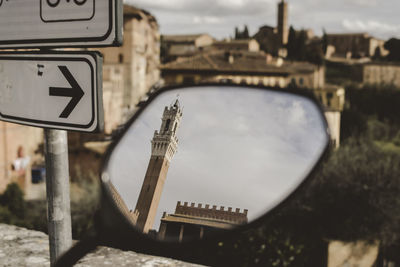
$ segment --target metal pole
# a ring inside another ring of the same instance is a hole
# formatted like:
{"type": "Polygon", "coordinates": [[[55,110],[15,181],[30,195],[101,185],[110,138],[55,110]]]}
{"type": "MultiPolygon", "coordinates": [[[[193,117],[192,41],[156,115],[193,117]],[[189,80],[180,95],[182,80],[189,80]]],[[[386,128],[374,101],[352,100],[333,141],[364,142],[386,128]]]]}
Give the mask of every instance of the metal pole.
{"type": "Polygon", "coordinates": [[[57,258],[69,249],[72,245],[71,215],[70,210],[70,198],[69,175],[67,131],[45,129],[45,146],[46,168],[46,187],[48,207],[48,228],[51,266],[53,266],[57,258]]]}

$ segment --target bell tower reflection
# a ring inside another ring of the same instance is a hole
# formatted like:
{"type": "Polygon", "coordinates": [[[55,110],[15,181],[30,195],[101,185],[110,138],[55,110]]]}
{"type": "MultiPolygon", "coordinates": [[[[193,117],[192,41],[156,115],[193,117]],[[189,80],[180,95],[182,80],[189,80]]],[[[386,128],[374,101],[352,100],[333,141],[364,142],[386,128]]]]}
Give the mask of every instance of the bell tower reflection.
{"type": "Polygon", "coordinates": [[[151,156],[139,196],[135,210],[137,217],[136,227],[140,230],[146,233],[152,228],[163,189],[169,166],[172,158],[177,151],[178,141],[176,134],[177,129],[180,124],[182,116],[182,107],[177,99],[175,103],[164,109],[161,126],[159,131],[155,131],[151,144],[151,156]]]}

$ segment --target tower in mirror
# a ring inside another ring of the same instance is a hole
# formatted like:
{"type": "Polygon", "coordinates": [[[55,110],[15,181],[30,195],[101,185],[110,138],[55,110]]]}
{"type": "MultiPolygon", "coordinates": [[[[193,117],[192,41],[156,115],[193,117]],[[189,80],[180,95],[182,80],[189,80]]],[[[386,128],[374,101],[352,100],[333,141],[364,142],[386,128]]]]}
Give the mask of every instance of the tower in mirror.
{"type": "Polygon", "coordinates": [[[177,150],[178,142],[177,133],[182,117],[182,107],[177,99],[173,104],[168,107],[165,107],[163,114],[161,126],[159,131],[155,131],[151,144],[151,156],[136,206],[135,211],[138,215],[136,226],[140,230],[146,233],[152,228],[163,189],[169,166],[172,159],[177,150]]]}

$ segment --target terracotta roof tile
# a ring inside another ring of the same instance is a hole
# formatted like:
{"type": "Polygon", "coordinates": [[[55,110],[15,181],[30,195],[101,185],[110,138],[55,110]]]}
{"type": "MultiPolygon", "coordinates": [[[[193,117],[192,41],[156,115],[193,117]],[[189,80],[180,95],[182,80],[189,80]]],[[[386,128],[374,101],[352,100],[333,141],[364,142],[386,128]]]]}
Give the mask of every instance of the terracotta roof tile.
{"type": "Polygon", "coordinates": [[[307,73],[314,72],[317,67],[312,64],[304,62],[286,62],[279,66],[275,64],[267,64],[266,54],[262,52],[237,52],[213,51],[215,52],[204,53],[191,57],[179,60],[166,64],[161,67],[162,70],[198,70],[207,71],[230,72],[242,72],[265,73],[281,73],[285,74],[296,73],[307,73]],[[229,63],[229,55],[233,56],[233,63],[229,63]]]}

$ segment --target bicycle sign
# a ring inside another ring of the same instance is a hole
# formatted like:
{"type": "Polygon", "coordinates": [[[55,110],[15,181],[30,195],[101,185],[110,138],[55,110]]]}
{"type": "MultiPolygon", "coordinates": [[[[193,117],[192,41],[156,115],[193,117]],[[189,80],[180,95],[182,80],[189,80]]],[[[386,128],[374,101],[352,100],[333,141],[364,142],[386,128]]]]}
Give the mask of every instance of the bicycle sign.
{"type": "MultiPolygon", "coordinates": [[[[59,4],[61,0],[46,0],[48,5],[52,7],[57,7],[59,4]]],[[[81,5],[85,4],[87,0],[74,0],[75,4],[80,5],[81,5]]],[[[67,0],[65,1],[70,2],[70,0],[67,0]]]]}
{"type": "Polygon", "coordinates": [[[39,47],[83,47],[106,46],[119,46],[122,42],[122,21],[123,1],[119,0],[43,0],[29,1],[7,0],[0,0],[0,49],[39,47]]]}
{"type": "Polygon", "coordinates": [[[92,19],[95,14],[95,0],[41,0],[41,19],[46,22],[71,21],[88,20],[92,19]],[[59,10],[63,9],[64,11],[61,16],[59,10]]]}

